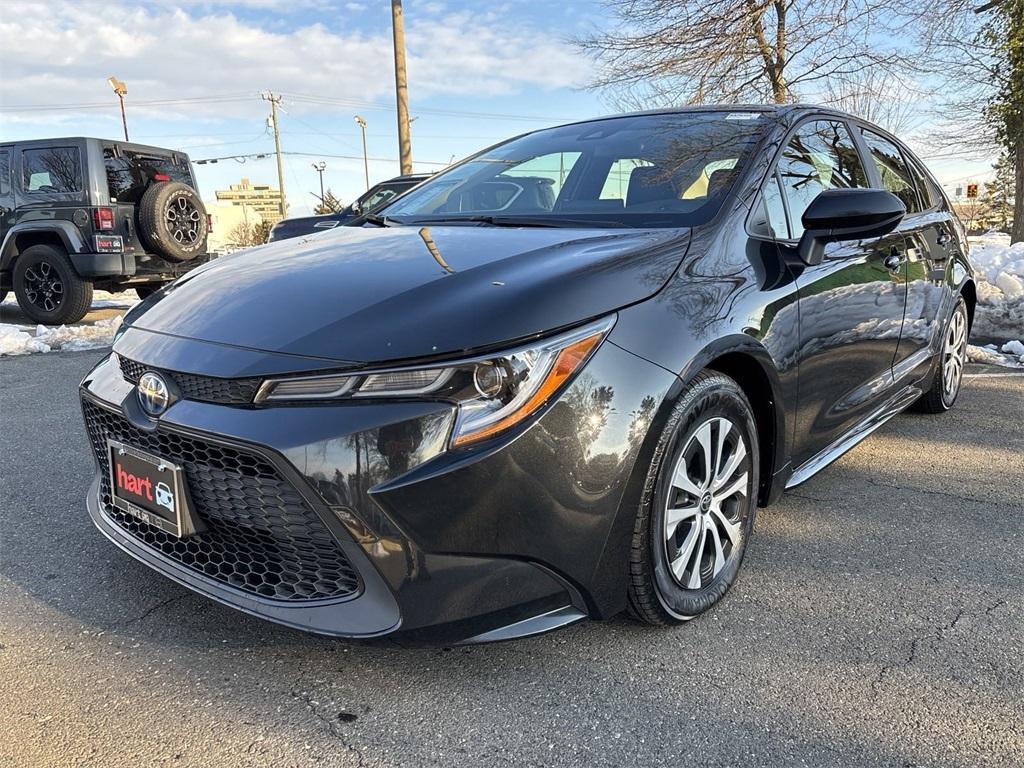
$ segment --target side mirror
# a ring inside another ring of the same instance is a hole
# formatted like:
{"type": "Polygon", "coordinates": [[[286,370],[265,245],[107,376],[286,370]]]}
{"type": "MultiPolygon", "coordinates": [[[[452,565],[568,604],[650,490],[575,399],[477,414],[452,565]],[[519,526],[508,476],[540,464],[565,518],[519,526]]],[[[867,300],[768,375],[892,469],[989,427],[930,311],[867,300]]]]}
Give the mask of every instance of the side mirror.
{"type": "Polygon", "coordinates": [[[906,215],[906,208],[899,198],[884,190],[855,188],[857,189],[836,189],[824,191],[813,200],[802,216],[804,231],[798,246],[801,259],[809,265],[819,264],[823,258],[825,245],[830,242],[856,240],[882,236],[894,230],[906,215]]]}
{"type": "Polygon", "coordinates": [[[350,203],[349,210],[353,216],[358,216],[363,212],[360,205],[357,201],[350,203]]]}

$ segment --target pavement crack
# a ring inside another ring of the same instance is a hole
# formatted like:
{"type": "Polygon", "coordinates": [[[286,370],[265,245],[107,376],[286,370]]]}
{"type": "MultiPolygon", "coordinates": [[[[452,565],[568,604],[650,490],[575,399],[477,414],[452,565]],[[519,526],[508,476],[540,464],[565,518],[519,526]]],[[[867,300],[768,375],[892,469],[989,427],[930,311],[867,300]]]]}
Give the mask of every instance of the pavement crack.
{"type": "Polygon", "coordinates": [[[137,616],[119,623],[117,626],[122,627],[142,622],[152,614],[174,603],[193,597],[191,592],[171,597],[159,602],[147,609],[137,616]]]}
{"type": "MultiPolygon", "coordinates": [[[[361,751],[350,742],[339,726],[343,713],[338,713],[336,719],[324,712],[318,702],[314,700],[311,694],[293,689],[289,691],[292,698],[303,703],[312,715],[323,724],[329,735],[341,742],[344,747],[356,757],[358,767],[364,768],[368,766],[361,751]]],[[[350,723],[353,720],[345,720],[350,723]]]]}

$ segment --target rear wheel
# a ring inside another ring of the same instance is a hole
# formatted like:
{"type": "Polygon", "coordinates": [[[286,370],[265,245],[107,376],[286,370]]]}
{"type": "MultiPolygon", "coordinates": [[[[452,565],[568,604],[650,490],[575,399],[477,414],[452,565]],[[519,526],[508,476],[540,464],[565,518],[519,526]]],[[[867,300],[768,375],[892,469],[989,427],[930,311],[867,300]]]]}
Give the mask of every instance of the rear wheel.
{"type": "Polygon", "coordinates": [[[47,325],[56,325],[77,322],[90,310],[93,294],[93,286],[78,275],[64,251],[53,246],[40,244],[28,248],[18,256],[13,273],[13,284],[16,297],[23,312],[35,322],[47,325]]]}
{"type": "Polygon", "coordinates": [[[944,333],[943,344],[929,388],[914,405],[914,410],[926,413],[942,413],[948,410],[954,405],[961,387],[969,333],[966,305],[963,297],[958,297],[944,333]]]}
{"type": "Polygon", "coordinates": [[[755,518],[759,460],[757,434],[753,411],[741,388],[729,377],[708,370],[698,375],[680,399],[662,433],[648,474],[644,496],[635,523],[630,563],[629,603],[632,614],[653,625],[677,624],[701,614],[721,599],[736,579],[755,518]]]}

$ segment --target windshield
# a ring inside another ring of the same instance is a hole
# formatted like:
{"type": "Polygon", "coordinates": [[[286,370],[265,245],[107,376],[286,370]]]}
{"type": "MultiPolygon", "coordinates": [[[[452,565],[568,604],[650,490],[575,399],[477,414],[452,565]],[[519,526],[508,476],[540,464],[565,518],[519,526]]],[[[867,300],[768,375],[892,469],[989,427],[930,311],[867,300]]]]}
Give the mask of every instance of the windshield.
{"type": "Polygon", "coordinates": [[[498,145],[430,179],[383,210],[389,220],[397,223],[446,222],[483,222],[547,226],[573,226],[690,227],[710,220],[716,214],[748,154],[762,134],[766,120],[757,112],[693,112],[614,118],[539,131],[498,145]]]}

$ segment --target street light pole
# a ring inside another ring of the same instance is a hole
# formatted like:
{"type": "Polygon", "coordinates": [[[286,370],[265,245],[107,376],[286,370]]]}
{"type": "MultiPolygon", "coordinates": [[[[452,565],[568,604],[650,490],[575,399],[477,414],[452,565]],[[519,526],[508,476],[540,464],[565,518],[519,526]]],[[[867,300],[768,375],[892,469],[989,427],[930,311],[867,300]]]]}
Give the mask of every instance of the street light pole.
{"type": "Polygon", "coordinates": [[[325,204],[323,180],[323,174],[326,168],[326,163],[322,160],[317,163],[313,163],[312,166],[319,174],[320,191],[320,195],[321,205],[325,204]]]}
{"type": "Polygon", "coordinates": [[[368,157],[367,153],[366,130],[367,123],[360,115],[356,115],[355,120],[361,129],[362,138],[365,184],[367,189],[369,189],[368,157]]]}
{"type": "Polygon", "coordinates": [[[125,83],[113,76],[109,76],[108,82],[119,98],[121,115],[125,141],[129,140],[124,101],[124,97],[127,93],[127,88],[125,83]]]}

